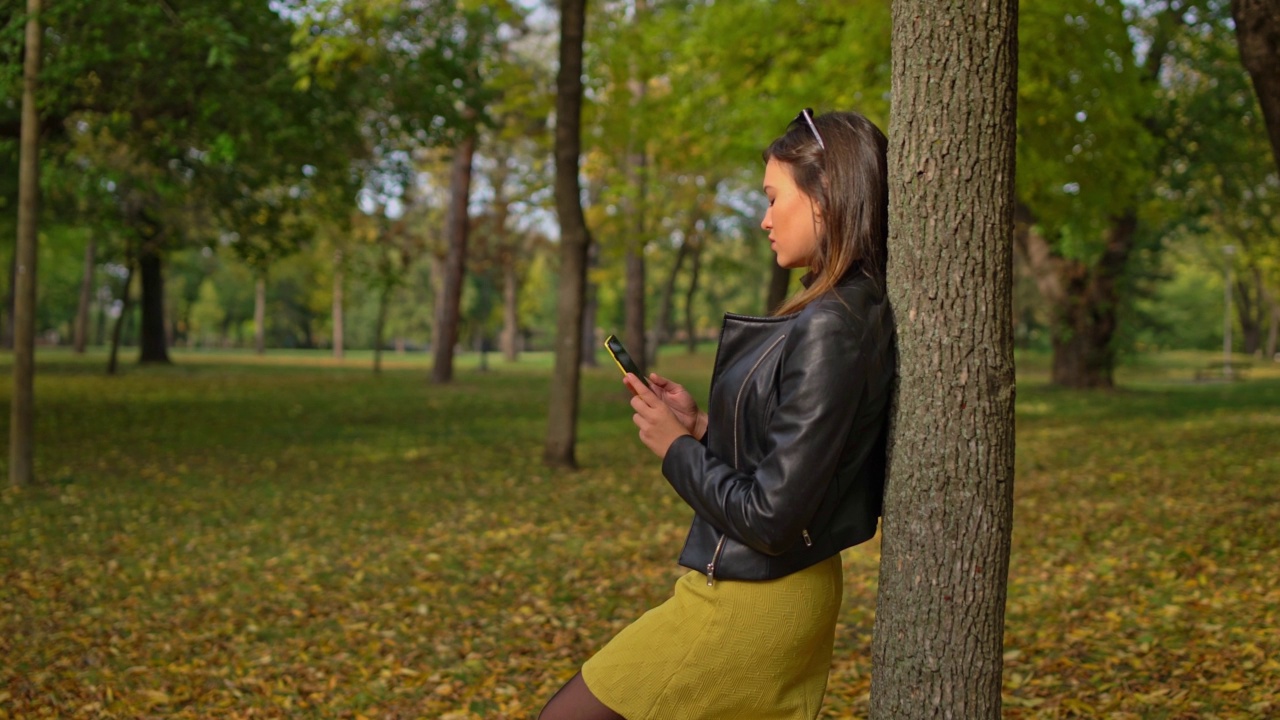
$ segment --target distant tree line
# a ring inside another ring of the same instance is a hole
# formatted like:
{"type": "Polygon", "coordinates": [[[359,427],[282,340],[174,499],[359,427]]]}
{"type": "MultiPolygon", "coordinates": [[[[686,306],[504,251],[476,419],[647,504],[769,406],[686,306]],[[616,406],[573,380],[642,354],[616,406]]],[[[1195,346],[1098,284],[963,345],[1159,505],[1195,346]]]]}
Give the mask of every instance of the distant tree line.
{"type": "MultiPolygon", "coordinates": [[[[558,32],[555,4],[295,0],[273,3],[87,3],[82,0],[45,0],[38,94],[41,188],[37,339],[82,347],[121,339],[144,362],[167,362],[169,347],[186,346],[393,348],[432,349],[435,381],[448,381],[454,349],[551,347],[560,261],[552,160],[558,32]]],[[[1279,182],[1261,98],[1275,64],[1234,31],[1243,22],[1265,36],[1267,4],[1224,0],[1121,2],[1031,0],[1020,5],[1014,336],[1018,344],[1052,352],[1055,382],[1068,386],[1109,386],[1119,354],[1147,347],[1218,347],[1228,263],[1238,351],[1275,356],[1280,311],[1279,182]]],[[[855,107],[887,126],[890,58],[889,3],[683,3],[631,0],[593,4],[587,9],[580,167],[582,206],[589,233],[581,361],[594,363],[597,334],[616,331],[650,364],[660,343],[714,336],[720,310],[767,313],[796,281],[775,268],[757,232],[759,148],[802,107],[855,107]]],[[[16,237],[18,141],[25,0],[0,1],[0,90],[0,201],[6,237],[16,237]]],[[[2,285],[0,340],[12,344],[14,282],[2,285]]],[[[0,242],[0,263],[15,268],[13,245],[0,242]]]]}

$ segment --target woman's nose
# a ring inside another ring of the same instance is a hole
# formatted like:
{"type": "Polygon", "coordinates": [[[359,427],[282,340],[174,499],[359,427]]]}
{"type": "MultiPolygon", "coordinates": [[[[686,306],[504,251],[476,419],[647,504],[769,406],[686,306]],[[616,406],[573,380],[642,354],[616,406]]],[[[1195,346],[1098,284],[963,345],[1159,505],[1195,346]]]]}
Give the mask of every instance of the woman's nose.
{"type": "Polygon", "coordinates": [[[761,229],[766,230],[766,231],[771,230],[773,224],[771,218],[771,209],[767,210],[760,224],[761,229]]]}

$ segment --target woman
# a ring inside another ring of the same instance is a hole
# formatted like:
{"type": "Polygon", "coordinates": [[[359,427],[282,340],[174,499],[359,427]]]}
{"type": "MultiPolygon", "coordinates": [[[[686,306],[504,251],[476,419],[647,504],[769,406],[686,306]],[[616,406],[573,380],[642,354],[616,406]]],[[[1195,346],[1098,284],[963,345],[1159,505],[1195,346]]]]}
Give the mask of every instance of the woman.
{"type": "Polygon", "coordinates": [[[725,315],[706,414],[680,385],[651,373],[652,390],[633,375],[626,375],[641,441],[662,459],[662,474],[696,513],[679,564],[694,570],[678,580],[673,597],[619,633],[543,709],[541,720],[633,720],[687,718],[811,719],[818,714],[825,690],[842,592],[841,550],[874,537],[881,504],[885,462],[884,434],[893,363],[893,328],[884,290],[887,232],[886,137],[860,114],[845,112],[814,116],[806,108],[765,152],[764,190],[770,205],[761,224],[782,267],[808,267],[803,289],[769,318],[725,315]]]}

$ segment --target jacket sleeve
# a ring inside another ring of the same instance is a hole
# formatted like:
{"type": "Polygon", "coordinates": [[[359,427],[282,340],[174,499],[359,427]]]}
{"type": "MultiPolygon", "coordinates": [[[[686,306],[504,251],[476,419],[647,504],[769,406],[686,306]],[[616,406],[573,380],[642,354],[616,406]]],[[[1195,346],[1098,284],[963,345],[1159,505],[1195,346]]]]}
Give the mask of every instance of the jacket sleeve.
{"type": "MultiPolygon", "coordinates": [[[[798,318],[784,345],[777,404],[767,427],[762,460],[752,472],[740,472],[688,435],[673,443],[663,461],[663,473],[675,490],[700,516],[733,539],[763,553],[779,556],[794,544],[816,512],[837,467],[865,387],[866,355],[863,336],[868,323],[852,321],[837,309],[820,306],[798,318]]],[[[731,418],[718,418],[718,428],[731,427],[731,418]]]]}

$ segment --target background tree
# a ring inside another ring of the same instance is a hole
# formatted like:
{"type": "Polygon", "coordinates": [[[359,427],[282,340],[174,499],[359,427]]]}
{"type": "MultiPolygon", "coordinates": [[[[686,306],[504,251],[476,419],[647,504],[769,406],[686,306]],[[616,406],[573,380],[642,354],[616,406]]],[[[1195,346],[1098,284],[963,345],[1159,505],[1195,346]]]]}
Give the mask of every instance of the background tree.
{"type": "Polygon", "coordinates": [[[583,305],[586,276],[587,250],[591,241],[581,206],[578,172],[581,141],[582,59],[587,0],[562,0],[561,5],[559,68],[556,84],[557,90],[555,144],[555,194],[557,215],[560,223],[560,264],[554,370],[551,378],[547,437],[544,449],[544,462],[552,466],[575,467],[576,424],[578,409],[583,305]]]}
{"type": "Polygon", "coordinates": [[[1277,221],[1280,174],[1271,159],[1265,123],[1247,76],[1241,72],[1237,44],[1225,29],[1229,21],[1224,3],[1206,8],[1201,23],[1187,28],[1167,62],[1175,82],[1170,83],[1170,108],[1178,121],[1170,127],[1170,144],[1180,149],[1161,170],[1159,199],[1148,213],[1158,233],[1172,237],[1195,237],[1200,243],[1200,255],[1208,267],[1220,268],[1224,262],[1233,266],[1233,292],[1242,351],[1251,355],[1261,350],[1275,321],[1274,300],[1280,279],[1274,260],[1280,250],[1280,226],[1277,221]],[[1233,117],[1236,122],[1224,123],[1222,117],[1233,117]]]}
{"type": "Polygon", "coordinates": [[[1176,23],[1160,13],[1152,18],[1151,52],[1140,62],[1132,39],[1139,31],[1131,25],[1132,11],[1116,0],[1070,8],[1055,0],[1039,0],[1020,7],[1018,190],[1018,230],[1016,246],[1023,264],[1033,274],[1047,312],[1053,356],[1053,382],[1070,387],[1109,387],[1113,382],[1119,309],[1139,234],[1139,209],[1154,183],[1163,123],[1157,119],[1157,77],[1176,23]]]}
{"type": "Polygon", "coordinates": [[[164,275],[165,254],[189,237],[194,226],[181,224],[198,207],[221,208],[228,186],[255,192],[300,180],[304,164],[323,177],[331,170],[322,160],[346,149],[350,143],[335,143],[326,128],[335,124],[351,129],[349,113],[318,89],[296,89],[293,76],[279,70],[286,66],[294,26],[267,4],[227,4],[207,2],[184,3],[178,9],[167,3],[119,3],[106,10],[88,8],[80,2],[59,3],[49,19],[51,41],[45,49],[51,102],[43,126],[63,147],[77,136],[93,136],[128,149],[129,162],[114,165],[117,209],[132,232],[142,285],[141,358],[144,362],[167,362],[164,275]]]}
{"type": "Polygon", "coordinates": [[[451,382],[453,373],[453,353],[458,340],[461,298],[465,276],[467,244],[470,227],[469,203],[472,180],[472,166],[477,140],[475,131],[466,133],[453,150],[450,177],[450,199],[447,224],[448,249],[442,268],[442,275],[437,300],[432,344],[433,360],[431,379],[436,384],[451,382]]]}
{"type": "Polygon", "coordinates": [[[461,37],[463,79],[461,85],[465,92],[463,122],[456,134],[450,184],[451,197],[447,229],[449,244],[433,329],[433,350],[432,381],[436,383],[450,383],[453,373],[453,353],[458,340],[461,315],[461,298],[465,277],[473,162],[479,133],[476,125],[485,115],[486,107],[493,97],[493,92],[483,78],[490,75],[498,55],[492,43],[500,36],[499,28],[503,20],[519,20],[511,5],[502,3],[491,6],[479,5],[465,11],[459,25],[461,32],[452,33],[461,37]]]}
{"type": "Polygon", "coordinates": [[[18,229],[14,279],[14,358],[9,447],[9,481],[14,488],[31,484],[34,478],[35,409],[34,386],[35,360],[36,265],[40,192],[39,177],[39,111],[36,98],[41,58],[41,0],[28,0],[25,28],[25,54],[23,67],[22,120],[21,132],[18,229]]]}
{"type": "Polygon", "coordinates": [[[1276,166],[1280,169],[1280,3],[1275,0],[1231,0],[1231,9],[1241,59],[1251,78],[1262,108],[1276,166]]]}
{"type": "Polygon", "coordinates": [[[893,103],[890,125],[890,256],[888,290],[898,329],[898,383],[891,413],[889,471],[884,501],[881,568],[874,633],[871,714],[872,718],[1000,718],[1004,612],[1012,524],[1014,437],[1014,377],[1011,310],[1011,253],[1017,88],[1017,2],[1010,0],[986,6],[942,5],[924,0],[896,0],[893,9],[893,103]]]}

